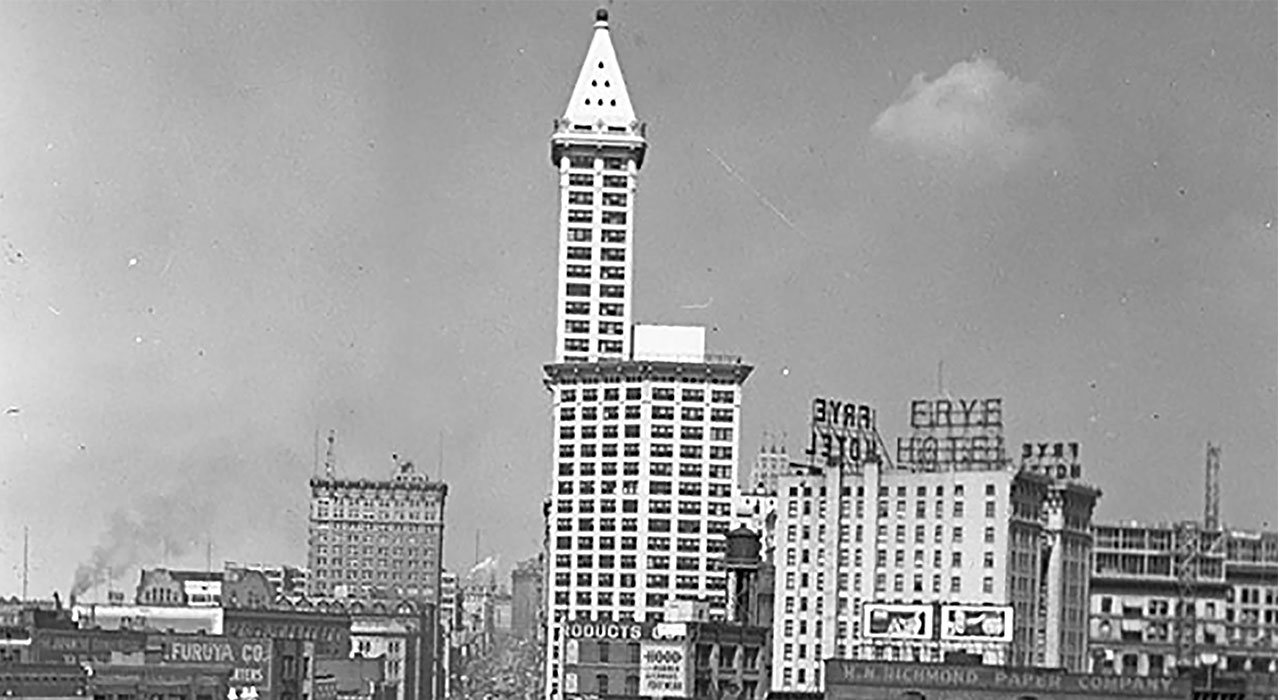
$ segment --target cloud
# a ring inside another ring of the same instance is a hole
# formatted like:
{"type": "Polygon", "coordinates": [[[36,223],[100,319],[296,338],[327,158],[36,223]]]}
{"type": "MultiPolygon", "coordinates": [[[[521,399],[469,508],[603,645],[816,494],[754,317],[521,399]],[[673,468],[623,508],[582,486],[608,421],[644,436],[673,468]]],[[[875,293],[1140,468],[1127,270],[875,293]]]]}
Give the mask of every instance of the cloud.
{"type": "Polygon", "coordinates": [[[1023,82],[1004,73],[992,59],[976,58],[955,64],[943,75],[930,83],[923,73],[916,74],[899,100],[881,113],[872,127],[872,134],[889,143],[907,147],[934,163],[987,162],[1007,170],[1044,151],[1061,138],[1060,127],[1050,118],[1048,93],[1035,82],[1023,82]]]}

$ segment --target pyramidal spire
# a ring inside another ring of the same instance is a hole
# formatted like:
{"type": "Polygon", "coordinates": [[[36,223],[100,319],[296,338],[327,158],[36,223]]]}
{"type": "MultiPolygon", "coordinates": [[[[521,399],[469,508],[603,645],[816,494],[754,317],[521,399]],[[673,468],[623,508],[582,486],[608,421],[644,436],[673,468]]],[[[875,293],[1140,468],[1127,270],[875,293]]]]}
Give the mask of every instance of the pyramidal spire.
{"type": "Polygon", "coordinates": [[[603,120],[605,126],[630,127],[636,118],[610,36],[607,9],[597,9],[592,40],[563,119],[575,125],[594,125],[603,120]]]}

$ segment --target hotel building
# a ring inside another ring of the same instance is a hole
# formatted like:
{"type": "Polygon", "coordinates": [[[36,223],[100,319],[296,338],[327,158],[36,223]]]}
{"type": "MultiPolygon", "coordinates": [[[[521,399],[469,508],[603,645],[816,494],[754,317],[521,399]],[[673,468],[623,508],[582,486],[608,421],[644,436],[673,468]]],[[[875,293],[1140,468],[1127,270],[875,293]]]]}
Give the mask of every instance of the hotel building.
{"type": "MultiPolygon", "coordinates": [[[[1099,491],[1072,478],[1056,479],[1052,467],[1024,445],[1024,460],[1017,465],[1005,455],[1000,399],[984,400],[985,416],[962,427],[960,420],[921,421],[914,435],[899,442],[898,459],[890,461],[877,431],[873,411],[834,432],[815,421],[815,448],[809,450],[810,466],[779,478],[777,523],[774,535],[775,592],[773,689],[780,691],[821,691],[823,660],[842,659],[942,662],[953,652],[980,656],[985,663],[1085,670],[1090,522],[1099,491]],[[976,634],[951,625],[949,606],[961,606],[993,625],[976,634]],[[834,453],[822,445],[856,445],[834,453]]],[[[913,424],[919,405],[947,405],[950,400],[913,402],[913,424]]],[[[1065,461],[1072,458],[1059,442],[1056,453],[1065,461]]]]}
{"type": "Polygon", "coordinates": [[[607,11],[599,10],[585,60],[563,117],[555,121],[551,144],[551,159],[559,174],[560,210],[555,362],[544,366],[544,383],[551,394],[554,430],[552,500],[548,516],[547,645],[547,696],[558,697],[564,692],[562,623],[569,619],[658,620],[668,599],[705,600],[717,618],[725,613],[726,577],[719,560],[730,525],[740,419],[741,387],[752,369],[739,358],[707,354],[703,328],[631,324],[635,181],[647,152],[644,124],[636,118],[610,38],[607,11]]]}

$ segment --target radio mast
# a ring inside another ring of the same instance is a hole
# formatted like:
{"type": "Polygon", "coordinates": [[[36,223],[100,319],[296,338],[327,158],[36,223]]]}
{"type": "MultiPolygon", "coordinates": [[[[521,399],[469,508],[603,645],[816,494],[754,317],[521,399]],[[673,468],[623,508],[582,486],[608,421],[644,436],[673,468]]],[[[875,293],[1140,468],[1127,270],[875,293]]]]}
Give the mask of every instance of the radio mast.
{"type": "Polygon", "coordinates": [[[326,439],[327,444],[324,462],[325,474],[326,479],[331,480],[335,478],[335,461],[334,457],[335,431],[331,428],[326,439]]]}

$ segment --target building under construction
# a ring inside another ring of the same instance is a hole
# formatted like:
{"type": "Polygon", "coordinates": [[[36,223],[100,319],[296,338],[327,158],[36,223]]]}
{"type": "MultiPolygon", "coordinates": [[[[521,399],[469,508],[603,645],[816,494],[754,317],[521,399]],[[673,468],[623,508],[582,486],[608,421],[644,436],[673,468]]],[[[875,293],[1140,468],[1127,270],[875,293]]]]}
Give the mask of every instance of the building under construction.
{"type": "Polygon", "coordinates": [[[1259,679],[1273,698],[1277,665],[1277,532],[1247,531],[1224,527],[1218,513],[1218,448],[1209,446],[1206,462],[1205,519],[1175,523],[1142,523],[1096,524],[1090,599],[1090,651],[1092,672],[1136,676],[1170,676],[1191,672],[1210,679],[1246,678],[1252,674],[1270,674],[1270,680],[1259,679]]]}

